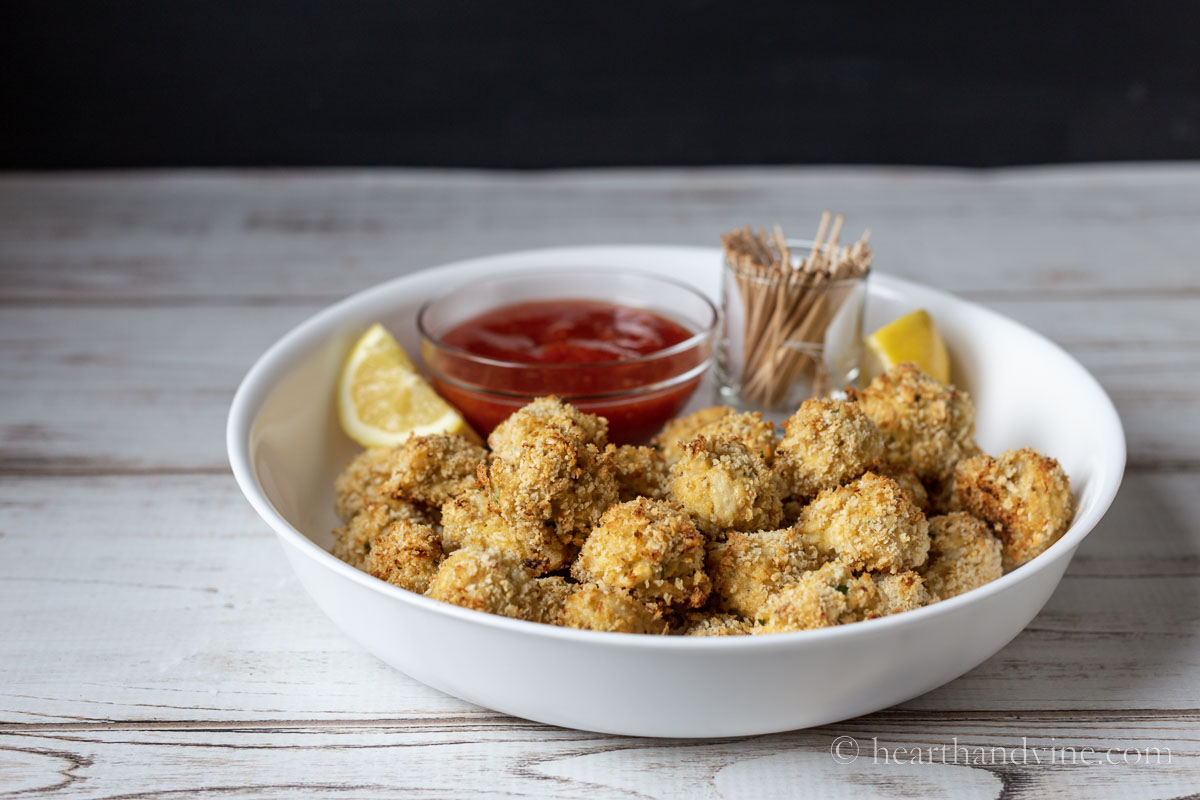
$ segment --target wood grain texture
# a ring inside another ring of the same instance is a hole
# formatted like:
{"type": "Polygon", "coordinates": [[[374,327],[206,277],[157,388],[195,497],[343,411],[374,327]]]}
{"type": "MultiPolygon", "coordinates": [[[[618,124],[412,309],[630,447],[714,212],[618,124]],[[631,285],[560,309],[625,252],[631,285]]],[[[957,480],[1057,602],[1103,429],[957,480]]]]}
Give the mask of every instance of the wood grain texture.
{"type": "Polygon", "coordinates": [[[936,716],[886,712],[832,726],[758,738],[708,741],[645,740],[596,735],[506,720],[452,721],[431,724],[382,721],[367,725],[293,723],[271,727],[39,728],[0,730],[0,764],[6,764],[13,784],[38,797],[292,797],[301,792],[369,797],[430,797],[463,798],[549,796],[568,798],[765,798],[818,797],[1041,798],[1049,796],[1182,797],[1195,791],[1200,758],[1194,734],[1200,714],[1175,715],[1165,719],[1138,714],[1028,718],[989,714],[936,716]],[[831,746],[840,737],[854,737],[860,753],[854,763],[840,764],[831,759],[831,746]],[[142,781],[154,783],[152,792],[130,791],[142,781]]]}
{"type": "Polygon", "coordinates": [[[513,174],[410,172],[166,173],[0,177],[0,792],[27,797],[355,796],[876,797],[1200,796],[1200,355],[1200,286],[1194,256],[1200,249],[1200,166],[1165,165],[987,172],[874,169],[696,170],[513,174]],[[567,731],[510,718],[440,694],[383,665],[343,637],[302,593],[268,530],[239,495],[225,464],[222,427],[232,391],[254,358],[278,336],[331,299],[411,269],[466,256],[553,244],[640,242],[710,243],[722,229],[744,220],[810,219],[828,205],[871,225],[882,268],[969,295],[1057,340],[1091,369],[1117,402],[1129,439],[1131,467],[1112,510],[1082,545],[1057,592],[1032,624],[995,657],[946,686],[888,711],[814,730],[759,738],[697,742],[637,740],[567,731]],[[1060,746],[1170,749],[1170,762],[1126,764],[834,762],[828,748],[838,735],[888,747],[985,746],[1060,746]]]}
{"type": "Polygon", "coordinates": [[[640,243],[715,244],[720,233],[738,224],[779,223],[806,233],[826,207],[847,213],[851,230],[870,225],[882,269],[972,296],[1104,295],[1200,293],[1200,279],[1192,265],[1200,206],[1200,165],[1172,165],[990,171],[922,170],[903,168],[807,168],[571,171],[524,174],[432,171],[182,172],[4,177],[0,181],[0,238],[8,301],[131,302],[147,298],[174,303],[273,303],[337,298],[395,275],[461,258],[552,245],[640,243]]]}

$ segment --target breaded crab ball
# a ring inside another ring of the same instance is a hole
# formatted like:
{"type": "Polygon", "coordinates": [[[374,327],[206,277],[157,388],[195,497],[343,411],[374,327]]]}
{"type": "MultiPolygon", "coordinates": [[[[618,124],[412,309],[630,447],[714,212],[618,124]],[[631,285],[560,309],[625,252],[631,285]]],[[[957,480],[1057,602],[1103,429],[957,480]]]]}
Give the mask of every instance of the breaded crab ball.
{"type": "Polygon", "coordinates": [[[755,532],[731,532],[725,541],[712,544],[708,551],[707,566],[715,601],[721,609],[754,619],[771,594],[787,584],[799,579],[805,572],[818,568],[822,561],[815,546],[794,527],[779,530],[755,532]]]}
{"type": "Polygon", "coordinates": [[[775,633],[820,628],[872,619],[917,608],[928,603],[930,598],[922,577],[912,570],[893,574],[857,573],[843,561],[832,561],[810,572],[771,595],[758,614],[761,627],[755,629],[754,633],[775,633]]]}
{"type": "Polygon", "coordinates": [[[728,530],[750,531],[773,529],[781,522],[783,513],[779,480],[762,457],[751,452],[741,443],[725,437],[709,438],[699,435],[685,446],[683,457],[672,466],[669,497],[697,519],[699,526],[707,533],[715,537],[728,530]]]}
{"type": "Polygon", "coordinates": [[[383,487],[393,472],[397,448],[379,447],[366,449],[351,460],[335,480],[335,512],[342,523],[348,523],[369,504],[377,504],[384,501],[383,487]]]}
{"type": "Polygon", "coordinates": [[[811,497],[824,490],[835,488],[857,478],[880,462],[884,449],[884,437],[856,402],[812,398],[804,401],[799,408],[784,424],[785,434],[776,451],[774,466],[781,477],[785,496],[811,497]]]}
{"type": "Polygon", "coordinates": [[[685,512],[669,503],[640,498],[611,507],[588,537],[572,567],[571,575],[581,582],[594,582],[606,589],[623,589],[645,602],[694,608],[702,606],[709,595],[710,582],[704,570],[706,540],[685,512]]]}
{"type": "Polygon", "coordinates": [[[1029,561],[1052,545],[1068,528],[1075,510],[1068,478],[1055,459],[1045,457],[1030,448],[1007,451],[998,457],[980,455],[960,462],[955,473],[955,495],[963,508],[991,525],[1002,541],[1004,569],[1008,571],[1029,561]]]}
{"type": "Polygon", "coordinates": [[[791,582],[772,594],[758,613],[759,626],[752,632],[765,634],[817,629],[860,620],[864,606],[874,602],[876,591],[870,576],[856,576],[850,566],[840,561],[831,561],[791,582]]]}
{"type": "Polygon", "coordinates": [[[347,523],[333,531],[335,539],[330,552],[336,557],[359,569],[365,570],[374,542],[392,524],[403,521],[424,525],[432,524],[433,520],[425,509],[407,502],[382,499],[377,502],[372,500],[347,523]]]}
{"type": "Polygon", "coordinates": [[[972,401],[966,393],[927,376],[911,363],[902,363],[874,379],[867,388],[853,393],[864,411],[885,437],[885,461],[894,467],[911,469],[925,482],[949,477],[957,461],[979,452],[974,440],[975,411],[972,401]]]}
{"type": "Polygon", "coordinates": [[[395,499],[406,500],[435,508],[475,486],[477,467],[488,459],[485,449],[461,437],[452,435],[415,436],[395,449],[392,461],[392,472],[381,490],[395,499]]]}
{"type": "Polygon", "coordinates": [[[488,438],[488,444],[494,456],[511,459],[529,442],[539,439],[548,430],[554,430],[583,444],[592,444],[602,451],[607,444],[607,422],[605,418],[583,412],[553,395],[538,398],[516,411],[492,431],[488,438]]]}
{"type": "Polygon", "coordinates": [[[997,579],[1003,575],[1002,547],[1000,540],[992,534],[986,523],[966,512],[955,512],[929,518],[931,544],[928,562],[922,570],[927,587],[934,598],[944,600],[978,587],[997,579]]]}
{"type": "Polygon", "coordinates": [[[570,536],[561,536],[553,525],[535,520],[505,518],[489,501],[488,495],[482,490],[473,489],[447,502],[442,508],[442,523],[441,542],[445,552],[452,552],[465,547],[502,549],[520,558],[530,570],[539,575],[567,567],[578,551],[570,536]]]}
{"type": "Polygon", "coordinates": [[[564,593],[561,579],[554,581],[536,578],[518,557],[497,549],[462,548],[444,559],[431,581],[426,594],[431,598],[474,610],[516,618],[553,624],[559,616],[564,593]]]}
{"type": "Polygon", "coordinates": [[[366,568],[370,574],[387,582],[416,593],[425,593],[444,556],[439,535],[429,526],[406,521],[400,521],[393,524],[377,537],[370,551],[366,568]]]}
{"type": "Polygon", "coordinates": [[[836,558],[858,570],[895,573],[916,568],[925,563],[929,547],[928,524],[923,514],[895,481],[870,472],[846,486],[822,492],[803,511],[797,526],[825,557],[836,558]]]}
{"type": "Polygon", "coordinates": [[[591,444],[552,428],[546,428],[517,448],[508,450],[506,455],[497,457],[480,470],[480,482],[492,502],[508,520],[546,522],[554,524],[562,536],[574,535],[580,540],[599,519],[601,514],[618,500],[618,489],[611,457],[591,444]]]}
{"type": "Polygon", "coordinates": [[[578,586],[565,600],[559,620],[559,624],[569,627],[581,629],[614,632],[652,634],[666,633],[668,625],[659,606],[641,601],[624,589],[613,587],[605,588],[593,583],[587,583],[578,586]]]}

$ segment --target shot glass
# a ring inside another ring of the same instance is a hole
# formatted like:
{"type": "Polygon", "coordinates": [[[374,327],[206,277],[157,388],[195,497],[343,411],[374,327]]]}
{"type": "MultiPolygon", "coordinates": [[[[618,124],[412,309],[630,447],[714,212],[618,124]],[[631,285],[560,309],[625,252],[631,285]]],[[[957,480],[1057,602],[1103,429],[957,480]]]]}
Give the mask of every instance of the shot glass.
{"type": "MultiPolygon", "coordinates": [[[[724,401],[733,406],[777,416],[791,414],[805,398],[829,395],[858,380],[862,342],[862,321],[869,273],[845,279],[795,270],[788,273],[741,267],[725,258],[722,285],[722,329],[717,355],[717,378],[724,401]]],[[[799,265],[811,251],[810,242],[788,241],[793,265],[799,265]]]]}

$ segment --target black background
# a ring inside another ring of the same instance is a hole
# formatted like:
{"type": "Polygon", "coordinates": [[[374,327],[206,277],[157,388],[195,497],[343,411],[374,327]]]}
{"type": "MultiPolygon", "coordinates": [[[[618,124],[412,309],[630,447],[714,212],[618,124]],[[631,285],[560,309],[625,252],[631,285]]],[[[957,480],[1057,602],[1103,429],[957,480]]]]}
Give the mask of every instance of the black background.
{"type": "Polygon", "coordinates": [[[18,169],[145,166],[412,165],[525,168],[647,164],[852,163],[991,165],[1069,161],[1200,157],[1200,4],[1005,4],[985,13],[967,3],[941,5],[824,3],[610,2],[286,2],[282,1],[3,2],[0,24],[1,167],[18,169]]]}

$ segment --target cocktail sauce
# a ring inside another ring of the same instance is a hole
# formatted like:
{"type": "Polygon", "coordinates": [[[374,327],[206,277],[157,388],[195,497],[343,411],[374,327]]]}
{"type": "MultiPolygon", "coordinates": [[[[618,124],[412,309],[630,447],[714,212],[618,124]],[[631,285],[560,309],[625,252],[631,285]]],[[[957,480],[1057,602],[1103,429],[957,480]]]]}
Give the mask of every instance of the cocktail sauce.
{"type": "Polygon", "coordinates": [[[556,394],[589,413],[599,414],[609,419],[610,440],[618,443],[643,442],[682,407],[700,380],[700,375],[641,393],[645,389],[684,375],[707,360],[707,353],[675,347],[691,339],[695,332],[655,312],[602,301],[575,299],[517,303],[490,310],[459,323],[443,335],[440,343],[474,357],[443,356],[432,377],[439,393],[461,410],[473,427],[484,435],[525,402],[520,396],[556,394]]]}

